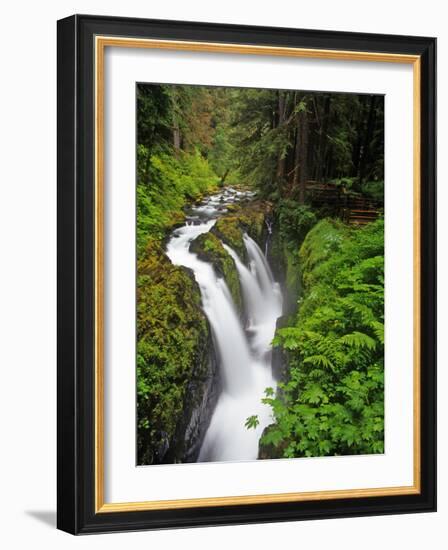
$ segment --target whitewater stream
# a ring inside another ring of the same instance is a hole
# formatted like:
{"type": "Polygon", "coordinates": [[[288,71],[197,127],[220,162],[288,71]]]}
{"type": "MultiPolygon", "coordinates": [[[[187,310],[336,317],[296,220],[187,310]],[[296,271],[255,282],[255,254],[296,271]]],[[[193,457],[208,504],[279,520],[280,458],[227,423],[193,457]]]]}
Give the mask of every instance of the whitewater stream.
{"type": "Polygon", "coordinates": [[[265,255],[255,241],[248,234],[243,235],[249,261],[247,266],[231,247],[223,245],[234,261],[239,275],[244,302],[246,327],[242,323],[225,280],[217,275],[212,265],[202,260],[189,250],[191,242],[201,234],[209,231],[221,215],[227,211],[227,205],[237,202],[254,194],[227,187],[223,192],[209,197],[199,205],[192,208],[185,225],[174,231],[167,245],[167,254],[173,264],[184,266],[192,270],[200,289],[203,309],[210,323],[219,364],[222,389],[199,453],[198,462],[218,461],[253,460],[258,458],[258,443],[264,428],[272,422],[271,408],[261,403],[266,387],[276,388],[276,382],[272,373],[272,361],[271,342],[274,335],[277,318],[282,314],[282,297],[280,287],[275,281],[265,255]],[[245,420],[252,415],[258,415],[259,423],[255,429],[245,428],[245,420]]]}

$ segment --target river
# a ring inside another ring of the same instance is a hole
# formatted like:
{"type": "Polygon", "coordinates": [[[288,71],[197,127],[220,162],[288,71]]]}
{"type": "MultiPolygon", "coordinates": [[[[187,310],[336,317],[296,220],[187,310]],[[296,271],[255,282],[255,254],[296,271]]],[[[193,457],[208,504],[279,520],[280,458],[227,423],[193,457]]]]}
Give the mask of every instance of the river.
{"type": "Polygon", "coordinates": [[[227,206],[253,196],[252,192],[238,190],[227,186],[222,192],[208,197],[200,204],[192,208],[184,226],[174,230],[167,244],[167,254],[173,264],[184,266],[192,270],[201,292],[203,310],[210,324],[219,364],[222,389],[199,453],[198,462],[252,460],[258,458],[258,443],[264,428],[272,422],[271,408],[261,402],[265,388],[270,387],[275,390],[276,384],[272,371],[272,357],[271,342],[275,332],[276,320],[282,313],[282,297],[279,284],[275,281],[265,255],[255,241],[245,233],[243,238],[249,260],[247,266],[229,245],[223,245],[234,261],[237,269],[243,294],[246,322],[244,327],[225,280],[217,275],[212,265],[200,259],[189,250],[191,242],[201,234],[209,231],[219,217],[227,212],[227,206]],[[246,418],[257,414],[259,422],[258,427],[249,429],[245,427],[246,418]]]}

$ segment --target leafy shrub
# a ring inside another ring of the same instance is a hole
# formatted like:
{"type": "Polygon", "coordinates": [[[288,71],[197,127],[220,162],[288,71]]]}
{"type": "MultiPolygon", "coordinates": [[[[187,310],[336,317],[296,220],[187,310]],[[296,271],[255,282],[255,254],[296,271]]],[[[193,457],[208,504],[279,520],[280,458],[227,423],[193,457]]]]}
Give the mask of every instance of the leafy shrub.
{"type": "Polygon", "coordinates": [[[384,453],[384,260],[383,254],[384,228],[383,219],[359,229],[351,228],[330,220],[322,220],[307,235],[299,253],[303,274],[303,295],[299,302],[299,309],[293,325],[278,330],[273,343],[287,352],[289,367],[288,379],[280,385],[280,393],[275,397],[269,388],[263,401],[273,408],[275,423],[266,430],[261,441],[262,447],[273,449],[275,457],[292,457],[384,453]]]}
{"type": "Polygon", "coordinates": [[[317,221],[316,215],[308,205],[302,205],[295,201],[290,199],[284,199],[280,201],[278,208],[279,214],[278,218],[281,237],[286,241],[292,241],[293,243],[302,242],[306,234],[317,221]]]}
{"type": "Polygon", "coordinates": [[[362,185],[362,193],[366,196],[378,201],[382,203],[384,200],[384,181],[379,180],[377,181],[368,181],[362,185]]]}
{"type": "Polygon", "coordinates": [[[210,335],[207,322],[201,308],[201,297],[197,285],[185,269],[172,265],[163,250],[162,240],[171,226],[184,220],[183,208],[187,201],[196,200],[215,189],[218,179],[206,160],[198,151],[174,153],[160,149],[150,156],[145,146],[139,145],[137,151],[138,164],[137,203],[137,408],[138,436],[137,447],[139,464],[160,463],[168,450],[173,461],[180,458],[182,451],[175,440],[176,428],[188,418],[188,409],[193,407],[193,398],[188,393],[189,384],[194,380],[197,386],[196,399],[201,397],[201,381],[208,375],[210,335]]]}
{"type": "MultiPolygon", "coordinates": [[[[197,200],[203,195],[216,189],[218,182],[218,178],[214,173],[207,161],[197,150],[192,153],[179,152],[178,156],[167,153],[154,154],[150,157],[148,170],[149,179],[143,176],[144,170],[139,176],[137,187],[137,246],[139,252],[144,248],[149,238],[160,238],[164,236],[166,229],[183,219],[183,207],[187,201],[197,200]]],[[[147,151],[144,146],[138,146],[138,167],[145,166],[147,151]]]]}
{"type": "Polygon", "coordinates": [[[359,182],[359,178],[355,177],[343,177],[339,178],[335,178],[331,180],[331,183],[339,187],[343,187],[349,190],[356,187],[357,186],[359,182]]]}

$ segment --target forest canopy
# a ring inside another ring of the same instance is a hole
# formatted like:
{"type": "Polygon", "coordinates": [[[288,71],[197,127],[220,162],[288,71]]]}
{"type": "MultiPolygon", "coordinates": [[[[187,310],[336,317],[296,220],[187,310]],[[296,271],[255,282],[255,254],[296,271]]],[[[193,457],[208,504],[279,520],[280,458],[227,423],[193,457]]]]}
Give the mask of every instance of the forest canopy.
{"type": "Polygon", "coordinates": [[[151,156],[166,153],[198,153],[206,159],[223,184],[232,173],[234,180],[252,183],[266,195],[275,197],[290,196],[299,198],[303,203],[305,181],[333,182],[343,184],[357,191],[370,184],[383,181],[384,159],[384,102],[382,96],[368,95],[280,90],[163,85],[144,85],[137,86],[139,170],[139,181],[150,181],[151,156]]]}

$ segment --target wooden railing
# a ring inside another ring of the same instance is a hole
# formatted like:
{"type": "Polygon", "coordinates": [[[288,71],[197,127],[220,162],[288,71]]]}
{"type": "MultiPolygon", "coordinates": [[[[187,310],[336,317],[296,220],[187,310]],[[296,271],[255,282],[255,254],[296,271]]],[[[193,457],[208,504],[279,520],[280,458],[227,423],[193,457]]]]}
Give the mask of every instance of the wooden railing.
{"type": "Polygon", "coordinates": [[[314,208],[328,208],[338,215],[348,223],[362,225],[375,220],[378,216],[382,206],[379,202],[369,198],[349,193],[342,187],[331,184],[327,184],[310,181],[307,184],[307,200],[314,208]]]}

